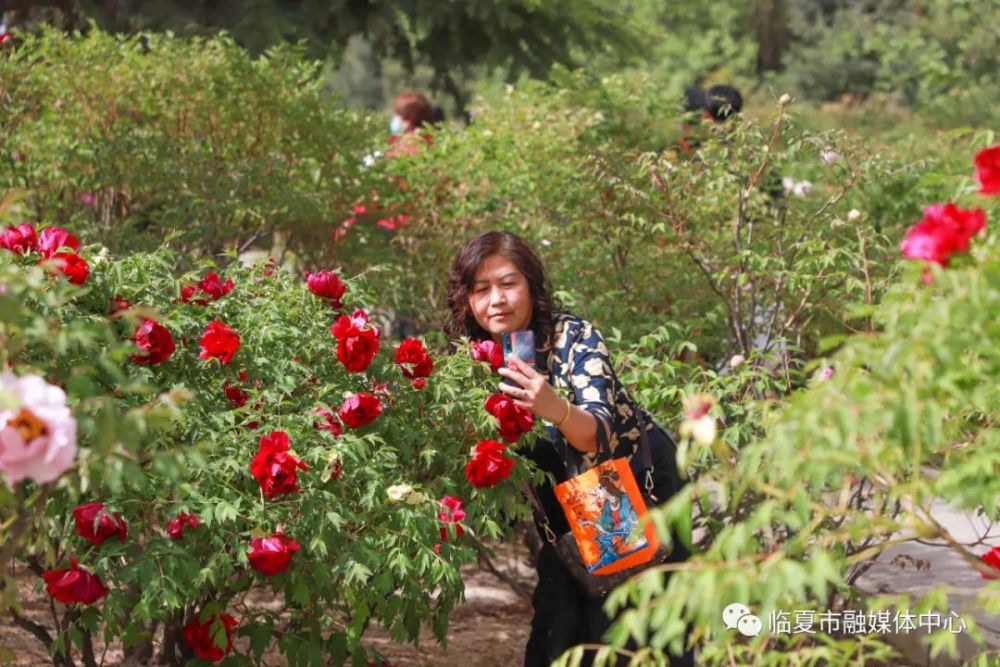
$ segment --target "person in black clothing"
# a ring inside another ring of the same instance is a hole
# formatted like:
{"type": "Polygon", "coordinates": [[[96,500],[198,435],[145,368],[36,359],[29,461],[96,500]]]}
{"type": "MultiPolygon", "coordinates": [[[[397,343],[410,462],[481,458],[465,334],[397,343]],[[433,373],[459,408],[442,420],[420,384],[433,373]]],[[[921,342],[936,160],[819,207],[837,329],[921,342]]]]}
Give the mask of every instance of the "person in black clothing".
{"type": "MultiPolygon", "coordinates": [[[[740,112],[743,105],[742,95],[734,87],[727,85],[717,85],[704,90],[697,87],[691,87],[685,90],[685,112],[692,112],[701,111],[704,117],[716,123],[723,123],[740,112]]],[[[681,127],[681,136],[678,143],[682,151],[687,154],[692,154],[697,148],[700,142],[696,135],[696,127],[685,123],[681,127]]]]}
{"type": "MultiPolygon", "coordinates": [[[[615,457],[629,457],[637,481],[646,476],[638,452],[641,427],[647,431],[653,462],[653,494],[660,504],[667,501],[683,486],[675,463],[675,442],[644,408],[635,401],[617,377],[602,335],[592,324],[558,308],[545,281],[541,260],[521,238],[506,232],[486,232],[467,242],[457,255],[450,270],[448,300],[452,316],[446,328],[450,336],[499,341],[502,332],[530,329],[535,333],[537,363],[534,368],[516,360],[499,371],[503,379],[499,389],[545,422],[545,438],[538,440],[528,456],[543,470],[552,474],[557,483],[567,479],[567,462],[582,470],[597,463],[597,429],[604,429],[615,457]]],[[[534,614],[524,662],[526,667],[545,667],[574,645],[601,643],[612,621],[603,610],[604,599],[586,598],[550,543],[544,542],[537,560],[538,582],[533,598],[534,614]]],[[[556,535],[569,530],[564,513],[548,483],[534,489],[556,535]]],[[[675,562],[686,560],[689,554],[676,539],[670,559],[675,562]]],[[[671,659],[671,665],[692,665],[691,653],[671,659]]]]}

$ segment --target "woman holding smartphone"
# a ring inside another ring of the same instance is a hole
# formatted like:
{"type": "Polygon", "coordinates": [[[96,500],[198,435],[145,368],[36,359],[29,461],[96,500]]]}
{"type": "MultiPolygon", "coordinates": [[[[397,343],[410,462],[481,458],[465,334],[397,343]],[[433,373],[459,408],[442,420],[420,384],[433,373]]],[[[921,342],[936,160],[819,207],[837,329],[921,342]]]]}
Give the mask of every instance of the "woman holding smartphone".
{"type": "MultiPolygon", "coordinates": [[[[567,479],[567,461],[585,469],[597,463],[598,429],[604,429],[615,457],[629,457],[636,480],[645,478],[639,453],[640,423],[646,428],[653,461],[653,494],[659,503],[665,502],[683,485],[676,469],[674,441],[630,395],[617,377],[601,334],[589,323],[560,309],[550,294],[540,259],[521,238],[508,232],[483,232],[465,244],[455,258],[449,274],[448,304],[452,315],[446,327],[449,336],[500,342],[504,333],[529,330],[534,334],[536,363],[532,366],[511,355],[499,373],[503,378],[498,389],[546,423],[544,435],[527,455],[543,470],[552,474],[557,483],[567,479]]],[[[538,583],[533,596],[534,617],[525,655],[525,667],[546,666],[573,645],[600,643],[611,621],[603,610],[604,599],[586,598],[550,543],[544,541],[537,560],[538,583]]],[[[570,528],[549,483],[534,489],[557,536],[570,528]]],[[[683,561],[689,555],[675,539],[670,561],[683,561]]],[[[694,664],[690,654],[671,658],[671,665],[694,664]]]]}

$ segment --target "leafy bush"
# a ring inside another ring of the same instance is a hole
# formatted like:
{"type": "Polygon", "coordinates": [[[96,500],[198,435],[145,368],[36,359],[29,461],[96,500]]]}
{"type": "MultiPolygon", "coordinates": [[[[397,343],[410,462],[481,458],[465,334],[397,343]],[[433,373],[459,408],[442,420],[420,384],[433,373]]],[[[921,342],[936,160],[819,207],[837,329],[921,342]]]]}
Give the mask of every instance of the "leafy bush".
{"type": "MultiPolygon", "coordinates": [[[[997,576],[981,558],[989,548],[962,544],[930,512],[935,499],[982,516],[986,525],[1000,521],[1000,487],[995,472],[1000,456],[996,375],[1000,362],[995,343],[1000,302],[1000,272],[995,229],[973,241],[970,259],[956,261],[946,270],[910,267],[873,312],[873,329],[846,339],[838,337],[827,340],[829,371],[814,374],[807,388],[793,392],[780,403],[747,404],[746,397],[759,381],[753,366],[741,366],[721,379],[708,377],[690,389],[710,390],[723,404],[712,413],[724,419],[719,441],[691,439],[678,455],[700,472],[682,493],[653,515],[662,535],[672,527],[686,534],[694,506],[703,550],[666,582],[661,568],[654,568],[614,592],[609,603],[615,609],[629,599],[636,607],[625,612],[614,632],[613,643],[620,647],[630,635],[655,654],[659,648],[680,646],[685,626],[702,645],[701,658],[708,664],[815,664],[846,664],[890,655],[881,638],[826,631],[813,635],[768,633],[740,642],[720,624],[724,606],[745,601],[762,620],[779,610],[844,610],[846,603],[867,611],[895,608],[902,613],[938,613],[950,619],[946,585],[915,601],[899,594],[861,598],[851,586],[881,553],[912,540],[934,540],[993,580],[997,576]]],[[[944,626],[927,640],[932,655],[956,652],[956,632],[944,626]]],[[[983,584],[972,604],[987,614],[999,613],[996,581],[983,584]]],[[[983,633],[965,607],[962,630],[981,645],[983,633]]],[[[577,664],[580,655],[568,654],[563,664],[577,664]]],[[[993,659],[984,653],[980,665],[993,659]]]]}
{"type": "MultiPolygon", "coordinates": [[[[168,249],[117,257],[86,242],[80,252],[92,269],[82,289],[46,277],[36,255],[0,251],[0,331],[4,342],[0,360],[19,376],[38,375],[64,388],[80,427],[78,464],[56,485],[26,482],[0,494],[5,545],[18,546],[15,557],[40,575],[75,556],[111,590],[101,606],[68,606],[53,651],[93,650],[93,636],[122,641],[132,655],[151,650],[156,629],[163,628],[162,659],[175,663],[192,657],[192,642],[183,629],[227,611],[238,619],[239,653],[257,659],[275,642],[291,664],[368,664],[362,640],[370,623],[380,623],[399,641],[415,641],[422,622],[431,624],[439,641],[445,637],[448,613],[464,591],[457,567],[476,558],[478,540],[503,536],[506,519],[524,511],[511,492],[530,475],[523,464],[495,488],[473,488],[462,473],[477,432],[495,438],[495,426],[481,406],[493,383],[488,368],[465,355],[433,356],[433,369],[410,370],[412,381],[386,351],[347,372],[341,353],[329,329],[339,311],[307,289],[303,281],[272,266],[242,268],[229,257],[221,267],[202,263],[196,271],[175,277],[176,254],[168,249]],[[252,540],[282,532],[300,545],[286,572],[262,576],[248,560],[252,540]],[[94,532],[94,525],[73,517],[73,509],[87,502],[104,503],[108,517],[119,514],[126,534],[93,547],[76,536],[94,532]],[[166,327],[175,343],[139,353],[130,339],[150,320],[166,327]],[[207,335],[217,321],[238,332],[238,344],[213,351],[207,335]],[[292,452],[254,462],[276,431],[287,434],[292,452]],[[268,590],[279,603],[262,608],[246,605],[246,595],[254,589],[268,590]],[[186,513],[198,517],[199,526],[184,528],[178,540],[170,523],[186,513]],[[213,267],[222,274],[218,289],[196,287],[213,267]],[[464,501],[462,512],[451,515],[439,501],[452,495],[464,501]],[[37,518],[11,529],[16,513],[31,508],[37,518]],[[346,408],[361,395],[367,403],[360,412],[346,408]]],[[[377,274],[346,280],[346,310],[372,302],[380,287],[377,274]]],[[[18,615],[12,582],[7,580],[4,610],[18,615]]],[[[220,628],[208,631],[218,647],[225,647],[220,628]]]]}
{"type": "Polygon", "coordinates": [[[303,247],[329,235],[330,212],[343,209],[367,188],[351,189],[361,173],[362,142],[372,129],[367,119],[340,109],[325,96],[318,82],[318,64],[302,60],[296,49],[279,48],[255,60],[225,37],[186,41],[156,34],[119,39],[92,29],[85,37],[68,37],[51,29],[36,37],[27,37],[10,56],[0,59],[0,80],[8,100],[2,120],[3,158],[13,168],[4,171],[0,187],[28,189],[32,206],[41,218],[67,224],[104,241],[113,251],[156,249],[168,236],[182,253],[215,254],[226,248],[244,248],[277,230],[294,229],[303,247]]]}

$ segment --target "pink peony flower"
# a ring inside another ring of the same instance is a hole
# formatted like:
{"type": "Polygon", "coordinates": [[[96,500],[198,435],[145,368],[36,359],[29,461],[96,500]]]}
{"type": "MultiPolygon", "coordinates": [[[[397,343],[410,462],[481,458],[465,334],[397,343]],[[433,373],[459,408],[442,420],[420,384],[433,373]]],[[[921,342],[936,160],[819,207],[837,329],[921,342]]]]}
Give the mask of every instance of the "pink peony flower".
{"type": "Polygon", "coordinates": [[[55,481],[72,464],[77,448],[76,422],[66,403],[66,396],[63,390],[44,381],[41,377],[32,375],[18,377],[9,372],[2,372],[0,376],[0,394],[6,394],[0,405],[0,469],[10,486],[29,478],[39,484],[55,481]]]}
{"type": "Polygon", "coordinates": [[[440,528],[441,541],[446,542],[448,538],[447,524],[455,524],[456,538],[461,538],[465,531],[460,524],[466,518],[466,513],[463,508],[463,501],[455,496],[446,495],[440,499],[439,504],[438,517],[439,521],[443,524],[440,528]]]}
{"type": "Polygon", "coordinates": [[[67,248],[74,253],[78,252],[80,247],[80,243],[76,236],[64,229],[59,227],[46,227],[39,234],[37,244],[38,251],[43,257],[47,258],[52,256],[61,250],[67,248]]]}
{"type": "Polygon", "coordinates": [[[980,209],[963,210],[952,203],[929,206],[925,208],[923,218],[908,230],[900,245],[901,251],[905,257],[946,266],[951,256],[968,250],[969,240],[980,232],[986,225],[985,213],[980,209]]]}

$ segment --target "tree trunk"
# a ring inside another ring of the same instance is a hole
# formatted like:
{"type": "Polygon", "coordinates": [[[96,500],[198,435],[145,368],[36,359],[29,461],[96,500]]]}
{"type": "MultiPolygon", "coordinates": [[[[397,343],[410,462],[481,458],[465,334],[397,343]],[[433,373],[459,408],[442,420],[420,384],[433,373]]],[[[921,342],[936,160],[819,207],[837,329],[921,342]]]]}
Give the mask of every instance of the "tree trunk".
{"type": "Polygon", "coordinates": [[[785,0],[755,0],[752,12],[753,32],[758,45],[756,70],[758,74],[781,69],[783,53],[787,50],[789,41],[785,0]]]}

